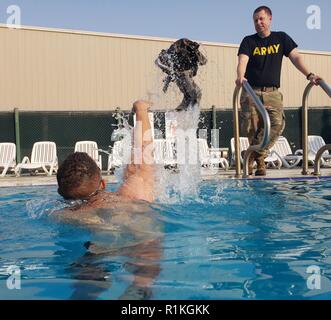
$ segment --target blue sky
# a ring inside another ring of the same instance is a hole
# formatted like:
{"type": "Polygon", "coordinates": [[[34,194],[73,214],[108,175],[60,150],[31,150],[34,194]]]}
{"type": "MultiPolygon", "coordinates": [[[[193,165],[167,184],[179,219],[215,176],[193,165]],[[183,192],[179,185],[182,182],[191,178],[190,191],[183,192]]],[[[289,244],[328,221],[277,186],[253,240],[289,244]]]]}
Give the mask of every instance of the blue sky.
{"type": "Polygon", "coordinates": [[[5,24],[8,18],[7,7],[14,4],[21,8],[22,19],[21,23],[24,25],[106,32],[175,38],[186,37],[197,40],[231,43],[239,43],[246,34],[250,34],[255,32],[252,21],[252,11],[258,6],[264,4],[270,6],[274,13],[273,30],[279,30],[286,31],[299,44],[299,48],[311,50],[331,51],[331,0],[267,0],[263,1],[251,0],[234,0],[230,1],[214,0],[120,0],[10,0],[0,0],[0,21],[5,24]],[[309,15],[306,11],[310,5],[318,5],[321,10],[321,30],[309,30],[306,25],[309,15]]]}

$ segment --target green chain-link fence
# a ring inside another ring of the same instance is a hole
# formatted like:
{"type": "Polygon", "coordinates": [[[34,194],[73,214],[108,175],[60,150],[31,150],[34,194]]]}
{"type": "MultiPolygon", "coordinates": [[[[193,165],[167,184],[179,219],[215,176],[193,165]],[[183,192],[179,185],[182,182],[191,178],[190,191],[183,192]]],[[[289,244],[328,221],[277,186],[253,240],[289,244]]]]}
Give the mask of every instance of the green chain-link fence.
{"type": "MultiPolygon", "coordinates": [[[[109,146],[113,146],[112,133],[117,127],[116,112],[19,112],[18,126],[20,139],[20,149],[18,152],[22,159],[25,155],[30,157],[33,144],[38,141],[52,141],[56,142],[59,164],[65,159],[67,155],[74,151],[74,146],[77,141],[86,140],[96,141],[100,149],[109,150],[109,146]]],[[[205,111],[201,112],[201,120],[199,126],[200,129],[207,129],[207,137],[209,144],[211,140],[210,130],[216,123],[216,128],[219,129],[219,146],[230,148],[230,140],[233,135],[233,131],[232,110],[219,110],[214,114],[210,111],[205,111]],[[216,114],[216,120],[212,119],[216,114]]],[[[310,134],[321,135],[327,143],[331,143],[331,109],[313,109],[309,113],[310,134]]],[[[301,111],[297,109],[288,109],[286,112],[286,128],[283,134],[291,143],[293,149],[297,149],[301,148],[301,111]]],[[[5,112],[0,114],[0,142],[12,142],[17,143],[15,132],[15,119],[14,112],[5,112]]],[[[154,112],[154,119],[155,128],[161,131],[156,138],[165,138],[164,112],[154,112]]],[[[108,157],[106,154],[102,154],[103,170],[107,169],[108,157]]],[[[125,117],[127,117],[131,126],[133,123],[132,113],[124,112],[125,117]]]]}

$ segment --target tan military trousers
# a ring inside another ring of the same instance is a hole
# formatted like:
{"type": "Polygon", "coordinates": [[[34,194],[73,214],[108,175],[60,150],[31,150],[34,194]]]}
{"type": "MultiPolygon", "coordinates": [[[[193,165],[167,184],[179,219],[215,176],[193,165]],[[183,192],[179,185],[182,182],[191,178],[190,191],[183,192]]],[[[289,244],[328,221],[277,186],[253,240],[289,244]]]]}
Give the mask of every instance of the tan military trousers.
{"type": "MultiPolygon", "coordinates": [[[[275,143],[280,135],[281,135],[285,127],[285,117],[283,107],[283,96],[281,92],[276,89],[273,91],[264,91],[255,89],[255,92],[267,110],[270,118],[271,126],[269,144],[262,150],[258,153],[261,157],[266,158],[269,150],[275,143]]],[[[241,135],[247,136],[251,145],[256,145],[262,142],[264,131],[262,117],[256,108],[254,102],[243,88],[240,99],[241,109],[240,117],[241,121],[241,135]]]]}

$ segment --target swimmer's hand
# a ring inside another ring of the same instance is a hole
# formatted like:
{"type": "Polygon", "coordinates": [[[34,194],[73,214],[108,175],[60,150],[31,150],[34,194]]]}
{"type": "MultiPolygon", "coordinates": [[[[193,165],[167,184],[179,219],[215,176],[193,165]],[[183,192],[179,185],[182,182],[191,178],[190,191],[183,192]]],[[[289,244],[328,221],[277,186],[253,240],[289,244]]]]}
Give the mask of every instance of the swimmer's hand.
{"type": "Polygon", "coordinates": [[[143,100],[139,100],[135,102],[134,102],[132,111],[135,113],[142,112],[147,112],[152,105],[152,102],[147,101],[143,100]]]}

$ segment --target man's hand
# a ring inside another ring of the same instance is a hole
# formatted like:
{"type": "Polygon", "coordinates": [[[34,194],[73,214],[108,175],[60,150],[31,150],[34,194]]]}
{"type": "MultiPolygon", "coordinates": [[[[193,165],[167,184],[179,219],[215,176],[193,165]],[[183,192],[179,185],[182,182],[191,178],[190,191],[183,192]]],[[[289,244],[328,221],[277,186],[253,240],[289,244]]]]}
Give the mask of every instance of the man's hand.
{"type": "Polygon", "coordinates": [[[241,87],[242,86],[244,81],[246,81],[248,80],[244,77],[238,77],[235,82],[236,84],[236,86],[241,87]]]}
{"type": "Polygon", "coordinates": [[[312,74],[309,78],[309,80],[312,84],[317,85],[319,85],[319,81],[323,80],[322,79],[320,76],[312,74]]]}
{"type": "Polygon", "coordinates": [[[151,105],[152,107],[152,103],[148,101],[141,100],[137,100],[133,105],[133,112],[137,113],[138,112],[142,112],[146,111],[147,112],[150,107],[151,105]]]}

